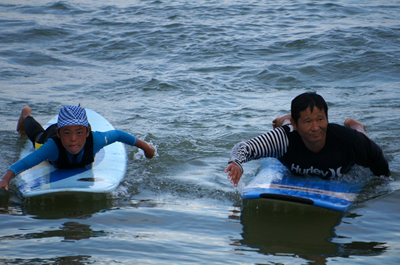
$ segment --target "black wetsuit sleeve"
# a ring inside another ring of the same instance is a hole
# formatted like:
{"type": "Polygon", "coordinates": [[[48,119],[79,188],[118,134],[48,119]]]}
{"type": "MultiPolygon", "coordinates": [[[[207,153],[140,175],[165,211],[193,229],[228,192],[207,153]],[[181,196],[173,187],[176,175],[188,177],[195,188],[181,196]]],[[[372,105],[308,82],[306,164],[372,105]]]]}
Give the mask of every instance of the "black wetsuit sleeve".
{"type": "Polygon", "coordinates": [[[355,138],[352,150],[357,164],[365,167],[369,167],[373,174],[377,176],[391,176],[388,163],[384,156],[382,151],[380,147],[375,143],[363,134],[358,132],[355,138]]]}

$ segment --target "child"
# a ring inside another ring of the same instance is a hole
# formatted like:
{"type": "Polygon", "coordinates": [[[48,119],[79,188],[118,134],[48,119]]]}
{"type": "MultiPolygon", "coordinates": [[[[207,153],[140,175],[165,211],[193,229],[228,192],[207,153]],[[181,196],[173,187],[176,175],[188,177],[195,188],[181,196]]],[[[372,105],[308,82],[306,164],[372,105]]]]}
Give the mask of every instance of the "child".
{"type": "Polygon", "coordinates": [[[13,177],[26,170],[46,160],[48,160],[58,168],[75,168],[84,167],[92,163],[96,154],[105,146],[118,141],[129,145],[138,147],[144,151],[146,157],[150,159],[155,155],[155,149],[151,144],[144,142],[125,132],[118,130],[114,130],[103,132],[92,131],[84,108],[69,105],[62,108],[59,113],[57,123],[50,126],[45,130],[31,115],[31,110],[28,106],[23,108],[17,126],[17,131],[22,135],[27,135],[37,150],[14,164],[10,167],[0,180],[0,187],[8,191],[9,183],[13,177]]]}

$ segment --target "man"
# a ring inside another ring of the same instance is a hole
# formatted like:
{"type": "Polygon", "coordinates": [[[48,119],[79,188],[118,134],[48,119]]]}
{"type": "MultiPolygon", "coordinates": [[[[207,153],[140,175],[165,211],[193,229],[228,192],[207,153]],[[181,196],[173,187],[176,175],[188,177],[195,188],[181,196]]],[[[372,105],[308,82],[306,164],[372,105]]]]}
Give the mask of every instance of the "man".
{"type": "Polygon", "coordinates": [[[68,169],[84,167],[91,164],[94,160],[95,155],[104,147],[118,141],[129,145],[138,147],[144,151],[146,157],[150,159],[154,156],[155,150],[152,145],[138,139],[134,136],[119,130],[113,130],[102,132],[92,131],[84,108],[77,106],[72,106],[68,105],[60,109],[57,124],[50,125],[46,130],[32,117],[30,107],[24,107],[18,122],[17,131],[22,135],[27,135],[37,150],[12,165],[6,172],[0,180],[0,187],[8,191],[9,183],[13,177],[26,170],[44,161],[48,160],[58,168],[64,168],[68,169]]]}
{"type": "Polygon", "coordinates": [[[307,92],[298,96],[292,101],[291,114],[280,117],[273,121],[274,130],[245,142],[240,142],[234,146],[229,163],[225,171],[233,184],[237,186],[243,172],[242,164],[251,160],[263,157],[277,157],[292,173],[304,175],[317,175],[326,179],[342,175],[350,170],[354,164],[370,168],[373,174],[380,176],[391,176],[388,164],[379,146],[369,139],[365,131],[365,125],[353,119],[347,119],[344,126],[328,123],[328,108],[324,99],[314,92],[307,92]]]}

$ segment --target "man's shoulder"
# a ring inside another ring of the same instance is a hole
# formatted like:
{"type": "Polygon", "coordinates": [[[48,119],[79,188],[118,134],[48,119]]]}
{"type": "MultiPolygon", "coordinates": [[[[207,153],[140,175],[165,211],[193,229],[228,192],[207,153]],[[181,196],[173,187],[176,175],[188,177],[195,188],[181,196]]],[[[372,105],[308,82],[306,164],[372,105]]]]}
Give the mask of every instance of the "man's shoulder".
{"type": "Polygon", "coordinates": [[[328,126],[328,130],[334,131],[335,132],[346,133],[350,133],[350,134],[355,131],[355,130],[343,125],[341,125],[334,123],[329,123],[328,126]]]}
{"type": "Polygon", "coordinates": [[[345,141],[349,141],[351,142],[355,138],[357,133],[356,130],[350,128],[345,126],[333,123],[329,123],[328,125],[327,134],[328,137],[333,137],[339,140],[345,141]]]}
{"type": "Polygon", "coordinates": [[[282,126],[277,128],[277,129],[281,128],[282,129],[288,134],[293,132],[297,132],[292,128],[294,127],[290,124],[286,124],[282,126]]]}

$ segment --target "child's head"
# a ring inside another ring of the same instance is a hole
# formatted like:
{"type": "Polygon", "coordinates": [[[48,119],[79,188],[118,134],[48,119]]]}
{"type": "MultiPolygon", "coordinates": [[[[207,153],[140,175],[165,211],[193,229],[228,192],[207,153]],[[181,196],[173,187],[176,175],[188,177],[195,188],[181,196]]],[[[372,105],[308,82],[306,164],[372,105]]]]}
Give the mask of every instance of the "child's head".
{"type": "Polygon", "coordinates": [[[90,132],[90,126],[87,117],[85,109],[81,107],[67,105],[61,109],[58,116],[57,131],[57,135],[61,140],[62,144],[67,151],[72,154],[77,154],[81,151],[84,146],[86,142],[86,137],[88,137],[90,132]]]}
{"type": "Polygon", "coordinates": [[[86,113],[85,109],[81,107],[77,106],[75,106],[67,105],[60,109],[58,117],[58,123],[57,125],[58,129],[59,129],[65,126],[72,125],[81,125],[86,127],[89,128],[89,124],[86,113]]]}

